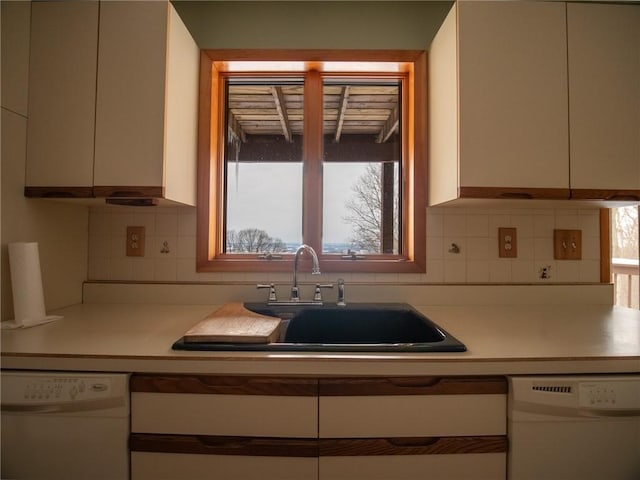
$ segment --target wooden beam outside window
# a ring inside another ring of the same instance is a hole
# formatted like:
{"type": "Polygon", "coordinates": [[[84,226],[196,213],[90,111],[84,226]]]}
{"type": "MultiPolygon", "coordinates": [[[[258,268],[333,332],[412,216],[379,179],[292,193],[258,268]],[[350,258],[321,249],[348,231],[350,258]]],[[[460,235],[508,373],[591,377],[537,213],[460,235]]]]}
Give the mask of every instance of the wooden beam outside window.
{"type": "Polygon", "coordinates": [[[337,123],[335,135],[334,140],[335,143],[339,143],[341,135],[345,117],[348,104],[349,92],[350,86],[344,86],[342,90],[341,97],[339,102],[337,123]]]}
{"type": "Polygon", "coordinates": [[[399,114],[397,106],[395,106],[382,128],[376,140],[376,143],[383,143],[387,141],[392,134],[398,130],[399,126],[399,114]]]}
{"type": "Polygon", "coordinates": [[[285,102],[281,87],[271,87],[271,89],[279,119],[282,126],[283,134],[287,142],[292,143],[293,141],[293,137],[290,126],[285,102]]]}

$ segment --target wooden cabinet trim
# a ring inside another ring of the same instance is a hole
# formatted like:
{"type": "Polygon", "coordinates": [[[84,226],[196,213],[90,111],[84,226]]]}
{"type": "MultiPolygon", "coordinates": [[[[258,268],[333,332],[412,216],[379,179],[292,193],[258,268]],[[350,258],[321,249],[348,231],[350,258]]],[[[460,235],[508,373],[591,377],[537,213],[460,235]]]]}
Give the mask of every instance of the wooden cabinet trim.
{"type": "Polygon", "coordinates": [[[130,386],[132,392],[220,394],[270,395],[293,396],[362,396],[387,395],[444,395],[487,394],[507,394],[508,386],[505,376],[455,376],[449,377],[427,376],[393,377],[348,377],[325,378],[241,376],[207,375],[154,375],[135,374],[131,377],[130,386]]]}
{"type": "Polygon", "coordinates": [[[220,455],[300,457],[354,456],[468,454],[505,453],[508,448],[507,435],[482,436],[414,437],[373,438],[361,439],[310,439],[228,436],[131,433],[129,443],[131,452],[149,452],[220,455]]]}
{"type": "Polygon", "coordinates": [[[571,198],[581,200],[600,200],[613,201],[636,202],[640,201],[640,190],[631,189],[627,190],[597,189],[571,189],[571,198]]]}
{"type": "Polygon", "coordinates": [[[93,186],[93,192],[95,197],[113,197],[117,198],[140,197],[147,197],[164,198],[165,194],[163,186],[122,186],[93,186]]]}
{"type": "Polygon", "coordinates": [[[450,377],[428,377],[381,377],[341,378],[319,379],[319,396],[364,396],[387,395],[429,395],[484,394],[506,394],[508,390],[506,378],[502,377],[478,377],[472,376],[450,377]]]}
{"type": "Polygon", "coordinates": [[[94,196],[93,191],[93,187],[70,187],[59,186],[55,187],[49,186],[25,186],[24,191],[24,196],[28,198],[91,198],[94,196]]]}
{"type": "Polygon", "coordinates": [[[463,186],[458,188],[458,194],[459,198],[477,199],[502,199],[563,200],[597,200],[627,202],[635,202],[640,201],[640,190],[634,189],[615,189],[547,188],[488,187],[481,187],[463,186]]]}
{"type": "Polygon", "coordinates": [[[319,439],[319,456],[358,456],[381,455],[423,455],[446,454],[489,453],[500,453],[507,452],[508,444],[507,435],[502,436],[463,436],[441,437],[406,437],[384,438],[350,439],[319,439]]]}
{"type": "Polygon", "coordinates": [[[131,452],[146,452],[178,453],[191,454],[222,455],[265,456],[294,457],[310,457],[314,458],[318,456],[318,445],[316,439],[308,439],[226,436],[188,435],[166,434],[151,434],[131,433],[129,442],[131,452]]]}
{"type": "Polygon", "coordinates": [[[219,394],[294,396],[318,396],[318,380],[309,378],[256,377],[243,376],[191,375],[142,375],[136,374],[131,377],[130,386],[131,392],[172,393],[219,394]]]}
{"type": "Polygon", "coordinates": [[[568,200],[571,196],[571,191],[567,188],[534,188],[500,187],[484,187],[462,186],[458,190],[458,196],[461,198],[500,199],[535,199],[558,200],[568,200]]]}

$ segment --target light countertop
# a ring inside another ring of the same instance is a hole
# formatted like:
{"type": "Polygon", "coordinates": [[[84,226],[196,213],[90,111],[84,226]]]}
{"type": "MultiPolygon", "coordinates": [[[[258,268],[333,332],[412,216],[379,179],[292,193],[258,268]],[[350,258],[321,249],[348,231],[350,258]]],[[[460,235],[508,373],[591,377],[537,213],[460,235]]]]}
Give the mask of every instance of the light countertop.
{"type": "Polygon", "coordinates": [[[584,305],[430,306],[416,306],[422,313],[466,344],[468,351],[459,353],[382,353],[370,354],[275,352],[192,352],[171,350],[171,345],[188,329],[215,309],[217,305],[115,304],[108,303],[84,303],[52,312],[65,317],[50,324],[13,331],[2,331],[2,368],[14,369],[234,374],[311,375],[419,375],[548,374],[640,372],[640,311],[606,305],[584,305]]]}

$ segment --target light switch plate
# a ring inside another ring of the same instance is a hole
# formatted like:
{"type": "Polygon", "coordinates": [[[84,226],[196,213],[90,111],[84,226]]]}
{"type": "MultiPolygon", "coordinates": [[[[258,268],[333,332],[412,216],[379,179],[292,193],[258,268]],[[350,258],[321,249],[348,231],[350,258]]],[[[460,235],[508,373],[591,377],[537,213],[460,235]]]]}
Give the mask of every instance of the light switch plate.
{"type": "Polygon", "coordinates": [[[554,258],[557,260],[582,260],[582,239],[581,230],[568,230],[554,229],[554,258]]]}

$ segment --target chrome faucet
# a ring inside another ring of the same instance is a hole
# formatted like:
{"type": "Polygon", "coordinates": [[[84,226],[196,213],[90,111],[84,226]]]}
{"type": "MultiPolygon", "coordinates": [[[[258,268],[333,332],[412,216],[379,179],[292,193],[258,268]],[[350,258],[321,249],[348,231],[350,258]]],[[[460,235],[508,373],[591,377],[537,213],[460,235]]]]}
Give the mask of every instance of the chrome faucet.
{"type": "Polygon", "coordinates": [[[297,275],[298,263],[300,254],[304,251],[308,252],[312,257],[312,269],[311,273],[315,275],[320,274],[319,261],[316,253],[314,249],[306,244],[301,244],[297,249],[295,253],[294,263],[293,268],[292,285],[291,290],[291,302],[300,302],[299,291],[297,284],[297,275]]]}

